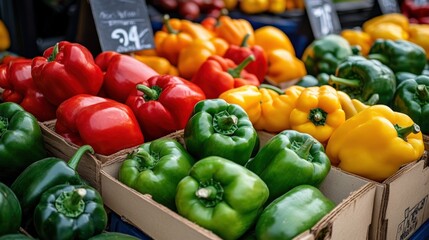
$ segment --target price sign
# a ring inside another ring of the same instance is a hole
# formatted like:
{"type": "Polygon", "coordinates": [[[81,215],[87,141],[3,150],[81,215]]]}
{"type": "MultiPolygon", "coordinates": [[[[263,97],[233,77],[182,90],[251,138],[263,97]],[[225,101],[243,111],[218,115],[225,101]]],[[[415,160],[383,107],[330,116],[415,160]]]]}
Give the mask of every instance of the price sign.
{"type": "Polygon", "coordinates": [[[122,53],[154,48],[153,33],[146,5],[145,0],[113,0],[109,1],[103,0],[90,0],[90,4],[102,51],[114,51],[122,53]]]}
{"type": "Polygon", "coordinates": [[[309,19],[313,34],[315,38],[319,38],[331,34],[339,34],[341,30],[341,27],[336,10],[331,0],[305,0],[306,5],[306,9],[309,19]]]}
{"type": "Polygon", "coordinates": [[[396,0],[378,0],[378,5],[379,3],[380,10],[382,14],[394,13],[398,13],[399,12],[399,8],[398,3],[396,0]]]}

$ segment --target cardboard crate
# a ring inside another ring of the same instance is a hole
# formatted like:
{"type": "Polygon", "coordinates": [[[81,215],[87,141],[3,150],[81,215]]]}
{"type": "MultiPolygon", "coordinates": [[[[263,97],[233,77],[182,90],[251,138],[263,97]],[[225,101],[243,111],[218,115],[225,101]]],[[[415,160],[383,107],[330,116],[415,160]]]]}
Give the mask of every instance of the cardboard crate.
{"type": "MultiPolygon", "coordinates": [[[[106,206],[121,216],[122,219],[135,226],[154,239],[220,239],[217,235],[199,226],[151,199],[150,195],[146,194],[142,194],[121,183],[118,179],[118,172],[124,158],[120,160],[116,159],[112,164],[103,165],[101,171],[101,192],[106,206]],[[168,225],[168,229],[164,227],[168,225]]],[[[313,239],[323,236],[330,236],[330,239],[367,239],[368,233],[372,218],[372,214],[375,192],[375,187],[373,183],[368,183],[362,179],[339,179],[343,174],[340,170],[333,168],[325,179],[320,188],[324,194],[338,205],[311,229],[296,237],[301,240],[308,239],[313,239]]],[[[259,134],[262,145],[274,135],[260,131],[259,134]]],[[[167,136],[178,140],[184,144],[179,131],[173,136],[167,136]]]]}
{"type": "Polygon", "coordinates": [[[428,151],[429,151],[429,135],[427,135],[423,134],[423,138],[425,150],[428,151]]]}

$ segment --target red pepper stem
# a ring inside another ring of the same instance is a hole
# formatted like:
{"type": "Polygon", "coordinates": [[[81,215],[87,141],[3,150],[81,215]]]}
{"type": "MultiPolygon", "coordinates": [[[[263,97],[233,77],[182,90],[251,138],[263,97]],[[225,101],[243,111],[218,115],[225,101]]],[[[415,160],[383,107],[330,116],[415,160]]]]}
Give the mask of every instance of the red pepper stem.
{"type": "Polygon", "coordinates": [[[70,218],[77,217],[83,213],[85,208],[85,203],[83,200],[87,192],[86,189],[82,188],[77,188],[70,192],[62,192],[55,200],[55,206],[58,212],[59,212],[70,218]]]}
{"type": "Polygon", "coordinates": [[[247,33],[244,37],[240,45],[240,47],[248,47],[248,40],[250,36],[250,33],[247,33]]]}
{"type": "Polygon", "coordinates": [[[93,148],[89,145],[84,145],[80,147],[79,148],[74,154],[68,162],[68,166],[71,168],[76,170],[77,167],[83,155],[88,151],[93,154],[94,154],[94,152],[93,148]]]}
{"type": "Polygon", "coordinates": [[[56,43],[53,48],[53,50],[51,54],[47,59],[48,62],[54,61],[59,51],[59,47],[58,45],[60,44],[56,43]]]}
{"type": "Polygon", "coordinates": [[[425,102],[429,99],[429,92],[427,86],[423,84],[419,84],[417,87],[417,95],[420,101],[425,102]]]}
{"type": "Polygon", "coordinates": [[[145,99],[150,100],[157,100],[159,96],[158,92],[156,90],[146,86],[142,84],[137,84],[136,86],[137,90],[138,90],[144,93],[145,97],[145,99]]]}
{"type": "Polygon", "coordinates": [[[345,85],[351,87],[359,87],[360,85],[360,80],[354,79],[350,79],[342,78],[332,75],[330,75],[330,77],[328,81],[330,85],[334,84],[341,85],[345,85]]]}
{"type": "Polygon", "coordinates": [[[204,198],[202,199],[212,200],[216,198],[217,194],[217,189],[213,186],[206,186],[208,187],[200,188],[195,192],[195,193],[198,198],[204,198]]]}
{"type": "Polygon", "coordinates": [[[303,159],[308,159],[309,157],[310,151],[314,143],[315,143],[313,139],[309,138],[307,138],[303,144],[297,149],[295,151],[298,156],[303,159]]]}
{"type": "Polygon", "coordinates": [[[250,62],[255,61],[255,58],[253,54],[251,54],[238,65],[234,68],[228,69],[227,72],[234,78],[240,78],[242,70],[247,66],[250,62]]]}
{"type": "Polygon", "coordinates": [[[385,55],[374,53],[375,54],[370,54],[368,55],[368,59],[375,60],[377,60],[386,65],[389,62],[387,57],[385,55]]]}
{"type": "Polygon", "coordinates": [[[176,30],[171,26],[170,21],[170,16],[167,14],[163,16],[163,22],[166,28],[168,33],[171,34],[177,34],[180,32],[176,30]]]}
{"type": "Polygon", "coordinates": [[[407,136],[412,133],[416,134],[416,133],[420,132],[420,128],[417,124],[413,123],[411,126],[405,127],[401,127],[397,124],[394,125],[395,130],[396,129],[398,136],[399,137],[403,139],[405,141],[407,141],[407,136]]]}

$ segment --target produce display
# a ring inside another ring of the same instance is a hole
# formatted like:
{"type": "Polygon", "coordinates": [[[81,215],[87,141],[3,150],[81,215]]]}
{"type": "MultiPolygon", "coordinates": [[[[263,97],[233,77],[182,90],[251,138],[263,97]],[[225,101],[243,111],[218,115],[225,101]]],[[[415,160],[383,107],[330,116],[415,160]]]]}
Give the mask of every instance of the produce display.
{"type": "MultiPolygon", "coordinates": [[[[46,48],[40,55],[29,58],[7,54],[0,61],[0,239],[137,239],[132,236],[117,232],[109,232],[109,207],[112,202],[106,198],[109,185],[92,186],[87,179],[117,181],[126,211],[136,212],[151,221],[183,221],[187,231],[196,231],[223,239],[300,239],[299,234],[308,234],[315,238],[332,231],[333,217],[342,212],[347,201],[359,199],[353,190],[340,199],[332,195],[338,186],[322,184],[339,173],[382,187],[392,182],[403,169],[409,169],[426,160],[429,143],[429,45],[427,41],[429,30],[423,6],[419,10],[409,1],[403,1],[401,8],[408,14],[393,13],[376,16],[351,29],[344,29],[338,34],[331,33],[311,41],[299,57],[290,37],[282,29],[268,25],[255,27],[249,19],[235,17],[224,10],[239,11],[250,16],[259,14],[280,15],[286,11],[306,9],[302,0],[286,1],[200,1],[165,0],[147,2],[162,13],[162,28],[153,32],[154,48],[124,53],[108,50],[95,54],[81,43],[62,40],[46,48]],[[140,199],[156,211],[129,210],[130,200],[140,199]],[[52,136],[59,141],[53,144],[52,136]]],[[[10,45],[7,29],[0,20],[0,51],[6,51],[10,45]]]]}

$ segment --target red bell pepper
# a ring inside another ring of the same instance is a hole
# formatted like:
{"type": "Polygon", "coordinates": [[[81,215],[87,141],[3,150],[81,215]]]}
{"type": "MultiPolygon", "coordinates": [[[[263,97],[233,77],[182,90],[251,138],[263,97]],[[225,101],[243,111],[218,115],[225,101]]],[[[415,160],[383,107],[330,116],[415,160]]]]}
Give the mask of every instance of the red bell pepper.
{"type": "Polygon", "coordinates": [[[258,45],[254,45],[250,47],[248,46],[247,41],[250,35],[251,34],[246,34],[240,46],[236,45],[230,45],[223,57],[228,58],[232,60],[237,64],[239,64],[250,55],[254,54],[255,60],[249,63],[244,69],[250,73],[254,74],[258,79],[260,83],[262,83],[268,70],[268,64],[267,57],[262,47],[258,45]]]}
{"type": "Polygon", "coordinates": [[[55,127],[55,132],[62,136],[68,141],[80,146],[86,144],[90,145],[96,153],[104,155],[109,155],[126,148],[133,147],[143,143],[144,138],[135,115],[130,108],[126,105],[113,100],[92,95],[84,94],[78,94],[68,99],[59,105],[57,111],[57,119],[55,127]]]}
{"type": "Polygon", "coordinates": [[[55,117],[56,106],[48,102],[43,94],[35,86],[31,73],[31,65],[32,59],[17,58],[11,59],[6,63],[0,65],[0,88],[3,88],[3,92],[1,96],[3,101],[8,102],[14,102],[20,105],[28,112],[32,114],[40,121],[45,121],[54,119],[55,117]]]}
{"type": "Polygon", "coordinates": [[[51,103],[57,106],[67,99],[75,95],[83,93],[95,95],[99,92],[103,83],[103,74],[100,68],[95,64],[94,59],[90,51],[83,46],[77,43],[71,43],[66,41],[62,41],[45,50],[42,56],[34,57],[32,63],[32,74],[34,82],[37,88],[44,94],[46,99],[51,103]]]}
{"type": "Polygon", "coordinates": [[[200,67],[192,79],[192,82],[199,86],[204,92],[208,99],[218,98],[220,94],[230,89],[239,87],[245,85],[250,85],[259,86],[260,82],[256,76],[244,70],[245,66],[254,60],[254,56],[250,55],[237,66],[231,59],[225,58],[215,55],[209,57],[200,67]]]}
{"type": "Polygon", "coordinates": [[[407,0],[403,0],[401,6],[401,13],[406,16],[410,19],[410,22],[422,24],[428,24],[429,22],[429,2],[425,1],[407,0]]]}
{"type": "Polygon", "coordinates": [[[101,68],[104,73],[104,77],[103,90],[107,97],[125,104],[127,98],[131,91],[133,91],[138,83],[142,83],[152,76],[159,75],[157,72],[145,64],[130,56],[111,51],[106,51],[99,54],[95,59],[96,64],[101,68]]]}
{"type": "Polygon", "coordinates": [[[205,94],[197,85],[189,81],[179,77],[168,75],[158,75],[148,79],[147,83],[138,84],[135,90],[131,92],[126,102],[131,108],[135,114],[140,124],[140,126],[147,141],[156,139],[173,132],[184,128],[193,110],[195,104],[199,101],[205,99],[205,94]]]}

